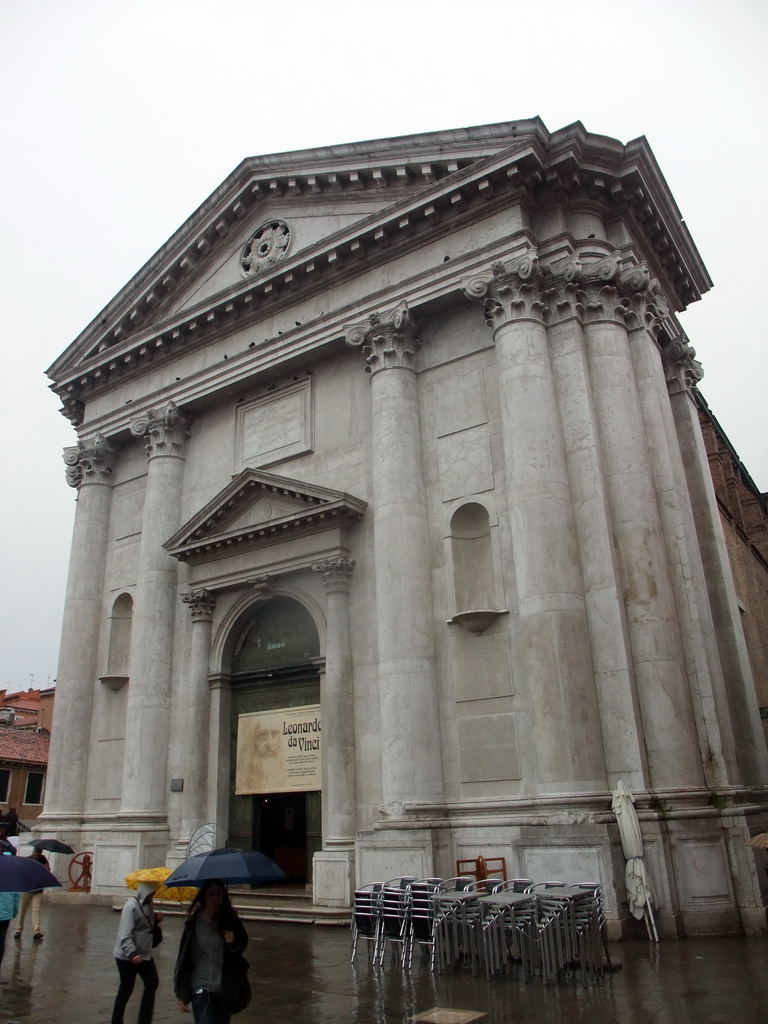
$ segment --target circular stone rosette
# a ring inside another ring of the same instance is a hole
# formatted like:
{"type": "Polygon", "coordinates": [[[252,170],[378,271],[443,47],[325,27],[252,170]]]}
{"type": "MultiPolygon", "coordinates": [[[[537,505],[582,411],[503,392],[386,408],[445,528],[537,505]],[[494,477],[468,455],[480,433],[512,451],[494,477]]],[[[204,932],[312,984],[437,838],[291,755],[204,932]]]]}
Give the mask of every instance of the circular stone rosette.
{"type": "Polygon", "coordinates": [[[246,276],[251,276],[269,268],[283,259],[287,252],[291,242],[291,232],[286,222],[275,220],[262,224],[253,234],[245,245],[240,259],[241,269],[246,276]]]}

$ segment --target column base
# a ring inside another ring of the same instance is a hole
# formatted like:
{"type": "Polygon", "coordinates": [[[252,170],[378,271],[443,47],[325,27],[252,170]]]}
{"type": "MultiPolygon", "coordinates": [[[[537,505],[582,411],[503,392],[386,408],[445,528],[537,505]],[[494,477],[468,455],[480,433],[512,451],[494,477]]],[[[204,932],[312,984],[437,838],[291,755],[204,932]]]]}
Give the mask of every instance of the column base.
{"type": "Polygon", "coordinates": [[[313,859],[313,901],[315,905],[331,907],[351,907],[355,883],[355,851],[353,846],[347,849],[323,850],[315,853],[313,859]]]}

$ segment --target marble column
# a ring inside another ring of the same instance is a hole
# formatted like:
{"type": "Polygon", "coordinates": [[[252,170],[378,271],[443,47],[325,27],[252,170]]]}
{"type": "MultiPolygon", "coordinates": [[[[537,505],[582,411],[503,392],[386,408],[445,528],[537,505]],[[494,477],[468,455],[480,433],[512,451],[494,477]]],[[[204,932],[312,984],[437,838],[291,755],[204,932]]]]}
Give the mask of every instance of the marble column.
{"type": "Polygon", "coordinates": [[[656,495],[650,455],[625,322],[627,311],[621,291],[619,257],[612,256],[587,266],[580,297],[585,310],[584,333],[591,386],[629,628],[648,763],[650,785],[657,790],[702,786],[703,778],[691,698],[688,685],[666,547],[656,495]]]}
{"type": "Polygon", "coordinates": [[[711,610],[717,651],[725,681],[724,700],[719,712],[730,718],[735,739],[735,752],[741,784],[748,786],[763,786],[768,775],[768,760],[753,677],[742,629],[736,591],[693,391],[703,374],[693,349],[681,335],[662,348],[662,360],[675,431],[692,510],[706,590],[711,610]]]}
{"type": "Polygon", "coordinates": [[[184,748],[182,772],[184,783],[182,806],[181,841],[188,841],[195,829],[208,822],[208,746],[210,726],[210,698],[209,665],[211,646],[213,614],[217,597],[205,588],[198,588],[182,596],[182,601],[189,605],[192,621],[189,666],[176,705],[184,720],[184,748]]]}
{"type": "Polygon", "coordinates": [[[379,689],[381,702],[383,815],[400,816],[412,801],[435,803],[443,800],[442,762],[434,651],[434,621],[431,586],[427,505],[423,474],[418,382],[413,360],[419,345],[405,301],[393,310],[347,329],[346,339],[349,346],[362,348],[371,377],[372,407],[372,456],[376,613],[378,636],[379,689]]]}
{"type": "Polygon", "coordinates": [[[320,574],[327,597],[327,632],[324,686],[321,694],[322,726],[323,848],[353,847],[356,831],[355,748],[354,705],[349,600],[349,589],[355,561],[341,556],[326,559],[313,565],[313,570],[320,574]]]}
{"type": "Polygon", "coordinates": [[[101,435],[97,433],[93,439],[64,450],[67,482],[78,490],[58,668],[55,706],[48,765],[45,807],[41,821],[55,817],[78,817],[83,815],[89,752],[92,709],[99,668],[97,658],[104,611],[103,594],[111,503],[114,459],[118,451],[101,435]]]}
{"type": "Polygon", "coordinates": [[[537,255],[531,251],[511,262],[493,264],[491,276],[467,281],[464,289],[469,298],[483,301],[496,348],[501,407],[507,495],[515,561],[520,638],[519,663],[531,712],[535,743],[535,788],[540,793],[594,792],[607,789],[600,722],[577,542],[566,463],[565,448],[545,325],[537,255]]]}
{"type": "Polygon", "coordinates": [[[670,326],[668,308],[657,282],[651,278],[645,265],[640,265],[629,275],[625,275],[622,288],[628,308],[626,320],[630,353],[636,380],[665,541],[698,737],[700,754],[707,786],[720,791],[738,781],[733,734],[727,707],[723,674],[719,659],[697,537],[659,349],[659,340],[666,336],[665,323],[670,326]]]}
{"type": "Polygon", "coordinates": [[[192,418],[170,402],[160,410],[153,410],[130,425],[133,436],[144,437],[149,459],[141,540],[139,552],[131,652],[131,669],[128,695],[121,813],[145,820],[163,819],[166,811],[167,774],[164,758],[167,749],[178,563],[163,549],[163,544],[179,527],[185,447],[192,418]]]}
{"type": "Polygon", "coordinates": [[[576,252],[548,268],[544,296],[548,338],[558,407],[562,424],[566,463],[576,531],[602,733],[607,782],[613,790],[621,778],[634,793],[645,790],[649,784],[630,641],[614,547],[610,511],[592,400],[590,393],[579,290],[583,268],[576,252]]]}

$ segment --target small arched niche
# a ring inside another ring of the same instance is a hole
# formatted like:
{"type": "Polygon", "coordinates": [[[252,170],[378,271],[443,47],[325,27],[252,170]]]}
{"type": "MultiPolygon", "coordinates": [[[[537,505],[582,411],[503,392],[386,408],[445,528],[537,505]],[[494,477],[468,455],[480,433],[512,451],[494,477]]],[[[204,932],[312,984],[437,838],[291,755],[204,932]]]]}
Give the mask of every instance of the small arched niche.
{"type": "Polygon", "coordinates": [[[130,594],[122,593],[115,599],[109,619],[109,638],[107,662],[107,673],[101,677],[101,682],[114,691],[119,690],[130,677],[130,657],[133,610],[133,600],[130,594]]]}
{"type": "Polygon", "coordinates": [[[493,541],[488,510],[479,502],[468,502],[457,508],[451,519],[449,534],[454,586],[454,596],[456,612],[452,619],[474,633],[480,634],[502,613],[498,607],[498,590],[493,550],[493,541]]]}

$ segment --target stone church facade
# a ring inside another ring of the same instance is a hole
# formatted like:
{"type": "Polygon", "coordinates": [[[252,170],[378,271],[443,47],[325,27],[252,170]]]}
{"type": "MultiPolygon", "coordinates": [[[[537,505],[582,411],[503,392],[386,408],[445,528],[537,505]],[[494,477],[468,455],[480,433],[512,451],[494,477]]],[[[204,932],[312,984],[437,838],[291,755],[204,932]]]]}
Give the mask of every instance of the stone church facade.
{"type": "Polygon", "coordinates": [[[675,316],[709,289],[711,281],[645,139],[623,144],[573,125],[553,133],[536,119],[246,159],[47,371],[78,436],[65,455],[68,482],[78,491],[43,824],[94,854],[94,887],[111,892],[134,867],[179,862],[196,827],[214,822],[218,844],[261,847],[294,878],[311,882],[317,904],[345,906],[355,885],[401,874],[453,876],[458,859],[504,856],[509,876],[603,880],[614,934],[625,927],[624,862],[609,795],[621,778],[636,795],[660,926],[667,934],[765,927],[765,888],[745,839],[766,827],[767,752],[694,397],[701,370],[675,316]]]}

